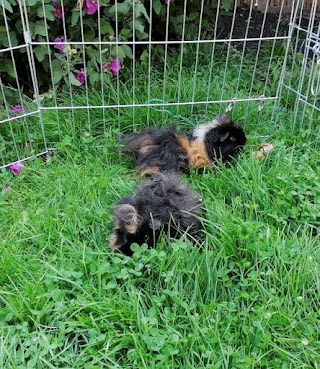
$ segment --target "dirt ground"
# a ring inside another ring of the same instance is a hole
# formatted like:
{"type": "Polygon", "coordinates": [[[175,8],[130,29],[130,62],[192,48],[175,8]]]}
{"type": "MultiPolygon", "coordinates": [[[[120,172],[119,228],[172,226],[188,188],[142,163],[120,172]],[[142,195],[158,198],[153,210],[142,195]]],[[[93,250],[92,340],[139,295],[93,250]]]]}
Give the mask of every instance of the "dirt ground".
{"type": "MultiPolygon", "coordinates": [[[[238,9],[234,17],[234,25],[232,29],[233,18],[233,14],[220,15],[220,19],[221,25],[219,34],[217,35],[218,39],[231,38],[235,39],[240,38],[246,38],[275,37],[276,35],[280,36],[284,36],[288,34],[290,20],[288,15],[283,15],[280,21],[278,15],[270,13],[265,14],[254,10],[252,10],[250,20],[249,29],[248,26],[248,21],[250,12],[250,8],[248,6],[244,6],[238,9]],[[263,31],[262,28],[263,23],[264,24],[263,31]],[[231,29],[232,32],[230,36],[231,29]]],[[[246,48],[249,49],[258,47],[259,41],[254,41],[246,42],[246,48]]],[[[303,26],[307,26],[309,21],[308,19],[302,19],[301,24],[303,26]]],[[[243,43],[237,44],[242,47],[243,43]]]]}

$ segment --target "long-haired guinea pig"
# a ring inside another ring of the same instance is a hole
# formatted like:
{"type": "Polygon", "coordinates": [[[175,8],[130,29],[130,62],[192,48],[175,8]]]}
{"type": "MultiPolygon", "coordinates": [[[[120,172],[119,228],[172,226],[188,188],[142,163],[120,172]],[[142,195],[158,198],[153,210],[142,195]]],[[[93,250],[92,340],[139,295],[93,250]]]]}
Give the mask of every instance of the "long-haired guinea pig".
{"type": "Polygon", "coordinates": [[[158,173],[152,177],[143,181],[138,187],[136,193],[132,196],[128,196],[121,199],[117,204],[114,211],[114,221],[115,225],[109,241],[109,247],[114,250],[119,250],[125,254],[131,256],[132,252],[130,248],[131,244],[136,243],[140,245],[145,243],[151,248],[155,246],[159,238],[162,234],[168,234],[169,237],[177,237],[185,233],[187,234],[200,228],[201,222],[199,219],[203,212],[199,196],[188,187],[181,179],[178,174],[172,173],[158,173]]]}
{"type": "Polygon", "coordinates": [[[122,152],[130,154],[135,157],[138,170],[140,175],[152,175],[159,172],[166,171],[180,172],[188,170],[188,168],[201,168],[220,160],[224,161],[229,161],[237,155],[246,143],[246,137],[243,129],[224,115],[220,115],[211,122],[197,126],[192,133],[184,133],[178,132],[173,126],[165,129],[149,128],[140,133],[129,134],[124,140],[122,152]]]}

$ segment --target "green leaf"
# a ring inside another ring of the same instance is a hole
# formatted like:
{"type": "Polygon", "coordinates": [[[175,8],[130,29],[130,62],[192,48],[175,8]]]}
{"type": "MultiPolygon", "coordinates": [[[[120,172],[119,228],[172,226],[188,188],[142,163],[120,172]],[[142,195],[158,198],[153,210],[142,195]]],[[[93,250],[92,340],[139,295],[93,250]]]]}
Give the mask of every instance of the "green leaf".
{"type": "Polygon", "coordinates": [[[62,70],[54,70],[53,73],[53,78],[52,80],[53,84],[57,84],[62,78],[65,74],[62,70]]]}
{"type": "Polygon", "coordinates": [[[131,29],[129,29],[125,28],[121,30],[120,37],[126,39],[128,39],[132,37],[133,33],[131,29]]]}
{"type": "Polygon", "coordinates": [[[39,62],[42,62],[44,60],[45,56],[49,54],[48,52],[48,48],[45,46],[38,46],[33,49],[33,50],[36,57],[39,62]]]}
{"type": "Polygon", "coordinates": [[[140,32],[144,32],[144,26],[142,22],[140,20],[136,19],[135,19],[134,23],[133,21],[128,24],[131,29],[132,27],[132,30],[134,26],[134,29],[140,32]]]}
{"type": "Polygon", "coordinates": [[[137,3],[139,4],[136,4],[134,8],[135,12],[135,17],[138,18],[142,15],[141,14],[146,18],[149,23],[150,21],[150,19],[145,7],[142,3],[137,3]]]}
{"type": "MultiPolygon", "coordinates": [[[[33,31],[34,35],[39,35],[46,36],[47,32],[46,33],[47,29],[45,26],[44,22],[40,21],[39,23],[38,21],[34,27],[33,31]]],[[[49,29],[49,26],[48,27],[49,29]]]]}
{"type": "Polygon", "coordinates": [[[129,2],[125,2],[121,3],[117,3],[116,5],[111,6],[111,7],[108,12],[109,15],[115,15],[116,11],[117,11],[118,14],[122,14],[125,15],[129,13],[131,6],[129,2]]]}
{"type": "Polygon", "coordinates": [[[138,40],[143,40],[148,38],[149,37],[148,33],[145,32],[141,32],[137,30],[136,33],[138,40]]]}
{"type": "Polygon", "coordinates": [[[14,32],[13,30],[9,32],[10,42],[11,40],[11,46],[17,46],[18,44],[17,36],[15,30],[14,32]]]}
{"type": "Polygon", "coordinates": [[[71,17],[71,26],[75,26],[78,22],[80,17],[80,12],[78,11],[73,11],[71,17]]]}
{"type": "Polygon", "coordinates": [[[131,48],[127,45],[122,45],[120,46],[125,55],[131,59],[133,59],[133,54],[131,48]]]}
{"type": "Polygon", "coordinates": [[[123,61],[126,55],[122,49],[121,47],[114,47],[111,51],[111,56],[118,58],[122,61],[123,61]]]}
{"type": "Polygon", "coordinates": [[[40,0],[28,0],[27,3],[29,6],[33,6],[37,4],[39,1],[40,0]]]}
{"type": "Polygon", "coordinates": [[[12,60],[8,59],[4,59],[1,64],[1,71],[5,71],[7,74],[13,78],[16,78],[16,74],[13,65],[12,60]]]}
{"type": "Polygon", "coordinates": [[[84,37],[84,41],[88,42],[92,42],[92,39],[93,41],[95,35],[95,31],[93,30],[91,31],[89,31],[85,32],[84,37]]]}
{"type": "Polygon", "coordinates": [[[143,50],[143,51],[140,57],[140,61],[143,62],[147,62],[149,59],[149,54],[147,49],[143,50]]]}
{"type": "Polygon", "coordinates": [[[11,4],[6,0],[0,0],[0,5],[1,11],[3,6],[5,9],[6,10],[10,12],[11,13],[13,13],[13,10],[11,4]]]}
{"type": "Polygon", "coordinates": [[[222,0],[222,7],[223,7],[225,11],[229,11],[230,10],[233,3],[233,0],[222,0]]]}
{"type": "Polygon", "coordinates": [[[154,12],[158,15],[160,15],[161,11],[163,4],[162,6],[161,0],[153,0],[152,5],[154,12]]]}
{"type": "Polygon", "coordinates": [[[69,82],[73,85],[78,87],[82,85],[76,78],[72,72],[70,72],[69,75],[69,82]]]}
{"type": "Polygon", "coordinates": [[[53,15],[53,11],[54,13],[55,9],[52,5],[48,4],[43,5],[45,6],[40,6],[37,10],[37,15],[41,18],[47,17],[45,18],[52,21],[56,20],[55,19],[53,15]]]}
{"type": "Polygon", "coordinates": [[[102,19],[100,23],[100,29],[102,34],[105,35],[113,36],[114,35],[114,31],[112,27],[109,22],[105,21],[107,20],[102,19]]]}
{"type": "Polygon", "coordinates": [[[91,72],[89,76],[89,80],[91,85],[93,85],[97,82],[100,81],[101,75],[99,73],[95,72],[91,72]]]}

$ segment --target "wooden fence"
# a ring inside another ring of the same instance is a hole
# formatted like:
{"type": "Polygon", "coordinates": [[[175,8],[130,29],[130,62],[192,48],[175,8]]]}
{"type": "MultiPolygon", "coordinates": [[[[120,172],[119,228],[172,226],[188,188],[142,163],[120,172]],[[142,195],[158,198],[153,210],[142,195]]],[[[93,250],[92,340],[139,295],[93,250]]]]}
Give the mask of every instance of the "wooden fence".
{"type": "MultiPolygon", "coordinates": [[[[293,4],[299,3],[300,7],[303,2],[303,12],[307,17],[311,10],[313,2],[316,1],[317,7],[316,13],[318,17],[320,14],[320,0],[306,0],[302,1],[294,0],[235,0],[238,6],[242,6],[244,5],[251,6],[251,4],[254,6],[255,10],[263,12],[267,11],[269,13],[276,13],[274,14],[280,13],[281,7],[282,9],[282,14],[286,14],[291,13],[293,4]],[[283,2],[283,9],[282,7],[283,2]]],[[[206,4],[216,4],[218,0],[206,0],[206,4]]]]}
{"type": "MultiPolygon", "coordinates": [[[[302,3],[301,1],[299,2],[296,0],[236,0],[240,6],[244,4],[250,6],[252,2],[255,7],[257,11],[265,12],[266,11],[272,13],[279,13],[281,9],[283,14],[290,13],[292,10],[292,5],[295,3],[302,3]]],[[[312,8],[312,4],[314,0],[303,0],[303,9],[305,13],[310,13],[312,8]]],[[[316,0],[317,6],[317,14],[320,10],[320,0],[316,0]]]]}

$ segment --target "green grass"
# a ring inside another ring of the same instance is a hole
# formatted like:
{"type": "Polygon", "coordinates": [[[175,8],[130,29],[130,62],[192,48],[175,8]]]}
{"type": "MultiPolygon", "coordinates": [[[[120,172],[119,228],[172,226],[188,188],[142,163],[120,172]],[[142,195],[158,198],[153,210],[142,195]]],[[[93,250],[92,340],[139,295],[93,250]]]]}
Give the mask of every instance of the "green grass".
{"type": "MultiPolygon", "coordinates": [[[[111,150],[115,145],[117,134],[150,125],[164,125],[175,119],[154,111],[144,108],[101,111],[91,111],[89,128],[86,114],[75,111],[75,122],[69,113],[59,112],[59,132],[56,112],[46,112],[44,116],[47,141],[59,149],[52,162],[45,164],[40,158],[26,163],[21,176],[13,179],[4,170],[0,175],[3,183],[10,179],[12,185],[8,192],[0,197],[0,368],[216,368],[280,368],[320,368],[320,354],[319,294],[320,288],[320,229],[319,118],[307,111],[314,120],[290,129],[292,113],[284,108],[273,120],[274,105],[266,102],[263,110],[258,114],[258,103],[242,104],[238,103],[231,114],[244,126],[249,138],[248,145],[234,167],[224,167],[201,174],[194,172],[183,179],[202,196],[206,209],[204,236],[200,251],[182,238],[167,245],[161,242],[155,251],[138,248],[132,258],[109,253],[106,240],[112,228],[111,212],[114,204],[121,196],[133,192],[138,182],[131,177],[134,172],[133,162],[111,150]],[[253,143],[273,142],[274,148],[263,162],[252,158],[253,143]]],[[[226,106],[212,106],[183,107],[178,111],[196,123],[219,113],[226,106]]],[[[173,55],[167,81],[167,100],[174,101],[178,94],[176,79],[179,61],[173,55]]],[[[207,92],[207,64],[199,66],[195,96],[200,100],[207,92]]],[[[183,97],[188,100],[192,93],[192,68],[185,67],[183,78],[183,97]]],[[[146,79],[142,72],[136,86],[139,102],[148,100],[146,79]]],[[[162,87],[155,66],[151,98],[162,98],[162,87]]],[[[120,101],[129,101],[132,96],[132,81],[128,80],[120,89],[120,101]]],[[[232,75],[237,67],[236,63],[229,72],[225,95],[233,96],[234,87],[232,75]]],[[[217,71],[212,84],[212,96],[221,92],[220,76],[217,71]]],[[[73,95],[75,105],[85,103],[83,93],[73,95]]],[[[89,101],[99,104],[101,96],[92,90],[89,101]]],[[[251,85],[248,81],[241,86],[241,94],[246,95],[251,85]]],[[[270,79],[270,89],[275,88],[277,79],[270,79]]],[[[114,96],[114,86],[109,86],[108,94],[114,96]]],[[[250,64],[250,58],[244,70],[244,80],[250,64]]],[[[257,80],[256,89],[264,85],[257,80]]]]}

